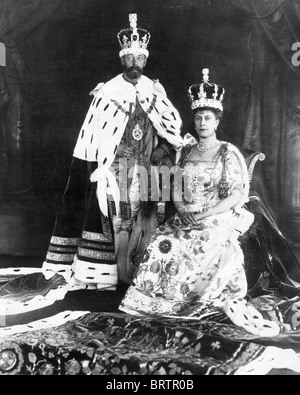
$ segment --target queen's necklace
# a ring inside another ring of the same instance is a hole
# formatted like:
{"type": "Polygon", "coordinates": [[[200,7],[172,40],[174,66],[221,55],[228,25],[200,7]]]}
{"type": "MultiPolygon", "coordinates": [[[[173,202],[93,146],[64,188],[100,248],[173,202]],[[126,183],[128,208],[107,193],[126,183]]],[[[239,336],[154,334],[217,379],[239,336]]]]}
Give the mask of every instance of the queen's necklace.
{"type": "Polygon", "coordinates": [[[199,152],[202,154],[211,150],[217,147],[220,143],[220,142],[214,135],[214,137],[206,139],[201,139],[196,146],[199,152]]]}

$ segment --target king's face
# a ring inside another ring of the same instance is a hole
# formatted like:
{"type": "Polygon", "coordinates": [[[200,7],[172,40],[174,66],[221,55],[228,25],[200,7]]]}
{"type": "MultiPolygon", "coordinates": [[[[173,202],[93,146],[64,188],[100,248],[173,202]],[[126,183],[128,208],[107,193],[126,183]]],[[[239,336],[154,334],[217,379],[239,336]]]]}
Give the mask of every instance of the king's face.
{"type": "Polygon", "coordinates": [[[137,53],[128,54],[124,55],[121,59],[121,62],[124,67],[125,73],[128,79],[132,81],[134,81],[138,80],[141,76],[143,72],[143,70],[146,64],[147,59],[145,55],[141,53],[137,52],[137,53]]]}
{"type": "Polygon", "coordinates": [[[126,67],[124,68],[129,68],[137,66],[142,69],[145,67],[147,59],[145,55],[137,52],[137,53],[128,54],[124,55],[122,59],[122,64],[126,67]]]}

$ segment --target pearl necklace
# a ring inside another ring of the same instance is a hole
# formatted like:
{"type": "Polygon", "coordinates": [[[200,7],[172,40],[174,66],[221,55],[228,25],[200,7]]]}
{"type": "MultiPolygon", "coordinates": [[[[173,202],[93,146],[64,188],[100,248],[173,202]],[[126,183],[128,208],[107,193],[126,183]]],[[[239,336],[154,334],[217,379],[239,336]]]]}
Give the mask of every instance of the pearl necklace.
{"type": "Polygon", "coordinates": [[[204,153],[209,151],[215,148],[219,145],[220,141],[214,136],[214,137],[206,139],[201,139],[198,143],[196,147],[200,153],[204,153]]]}

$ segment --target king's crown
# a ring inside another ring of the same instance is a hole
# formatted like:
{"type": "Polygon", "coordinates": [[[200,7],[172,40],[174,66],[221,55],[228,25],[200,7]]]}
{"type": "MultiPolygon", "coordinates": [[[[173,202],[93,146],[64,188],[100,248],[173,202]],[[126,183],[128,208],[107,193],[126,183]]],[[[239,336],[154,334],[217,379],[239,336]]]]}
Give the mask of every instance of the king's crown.
{"type": "Polygon", "coordinates": [[[137,14],[129,14],[130,28],[121,30],[117,35],[118,40],[121,48],[119,55],[121,57],[127,54],[137,53],[138,52],[143,54],[147,57],[149,56],[149,52],[147,48],[151,36],[149,32],[145,29],[137,28],[137,14]]]}

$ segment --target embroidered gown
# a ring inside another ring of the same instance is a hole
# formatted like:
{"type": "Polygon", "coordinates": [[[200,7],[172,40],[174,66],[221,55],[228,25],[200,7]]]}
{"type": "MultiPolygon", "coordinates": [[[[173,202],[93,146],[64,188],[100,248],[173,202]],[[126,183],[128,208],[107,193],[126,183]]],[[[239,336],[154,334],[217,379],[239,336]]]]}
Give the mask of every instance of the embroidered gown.
{"type": "MultiPolygon", "coordinates": [[[[261,315],[244,301],[247,291],[247,281],[244,268],[244,256],[237,238],[248,229],[253,220],[253,215],[242,206],[248,194],[249,182],[243,157],[232,144],[225,143],[228,148],[226,159],[226,178],[229,185],[229,193],[234,189],[239,189],[242,193],[242,202],[236,207],[225,212],[207,217],[192,225],[184,226],[177,214],[163,226],[159,227],[153,236],[142,261],[126,294],[119,307],[123,311],[133,315],[152,315],[201,317],[222,308],[235,324],[243,327],[256,334],[266,333],[272,331],[276,334],[279,328],[268,321],[264,320],[261,315]]],[[[183,198],[190,211],[202,211],[214,206],[220,201],[219,186],[222,175],[223,162],[219,151],[212,162],[190,160],[189,155],[184,154],[180,162],[184,177],[185,189],[183,198]]],[[[178,189],[174,181],[174,187],[178,189]]]]}

